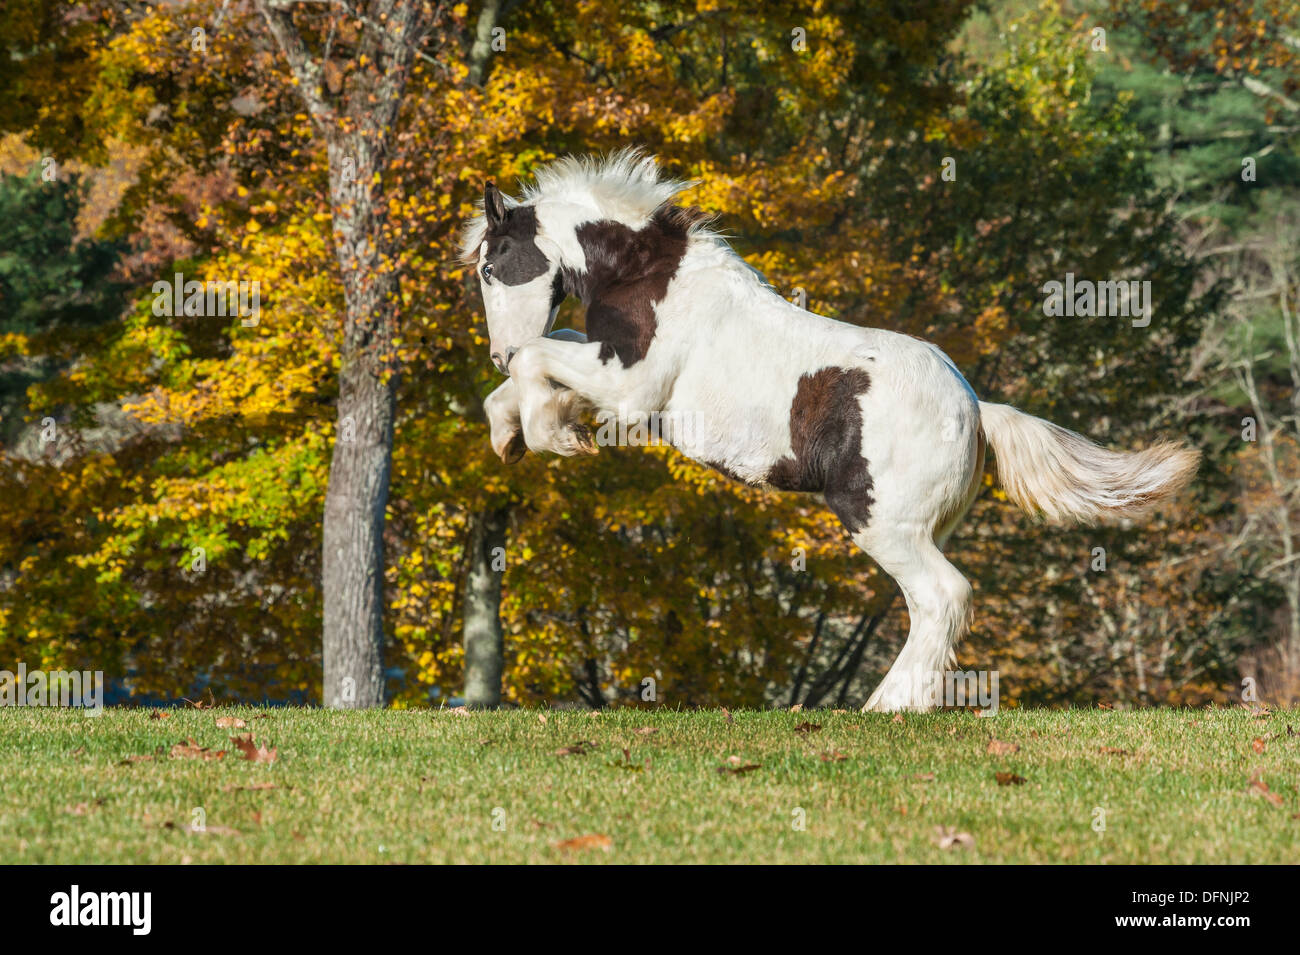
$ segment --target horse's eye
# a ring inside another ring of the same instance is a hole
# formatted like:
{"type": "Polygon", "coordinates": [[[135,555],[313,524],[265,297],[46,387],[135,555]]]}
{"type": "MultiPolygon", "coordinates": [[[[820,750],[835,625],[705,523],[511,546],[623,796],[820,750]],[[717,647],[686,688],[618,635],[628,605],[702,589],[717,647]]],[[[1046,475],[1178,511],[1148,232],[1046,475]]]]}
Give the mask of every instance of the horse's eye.
{"type": "Polygon", "coordinates": [[[491,279],[493,272],[493,265],[490,263],[485,263],[482,268],[482,274],[485,279],[491,279]]]}

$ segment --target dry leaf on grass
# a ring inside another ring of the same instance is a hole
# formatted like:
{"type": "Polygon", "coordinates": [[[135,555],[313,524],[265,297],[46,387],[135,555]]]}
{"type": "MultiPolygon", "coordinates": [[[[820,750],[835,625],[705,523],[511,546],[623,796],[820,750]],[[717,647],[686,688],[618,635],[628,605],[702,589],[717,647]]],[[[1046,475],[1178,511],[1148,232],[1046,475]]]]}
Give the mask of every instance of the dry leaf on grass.
{"type": "MultiPolygon", "coordinates": [[[[268,782],[261,782],[248,785],[228,784],[222,787],[222,792],[253,791],[259,791],[274,790],[279,788],[276,784],[268,782]]],[[[285,789],[292,789],[291,785],[285,789]]]]}
{"type": "Polygon", "coordinates": [[[244,720],[236,717],[228,717],[218,717],[216,720],[216,726],[223,729],[236,728],[244,728],[248,725],[244,720]]]}
{"type": "Polygon", "coordinates": [[[803,704],[796,704],[790,707],[790,712],[795,713],[801,712],[803,708],[803,704]]]}
{"type": "Polygon", "coordinates": [[[904,723],[905,721],[903,714],[901,713],[896,713],[891,721],[893,723],[904,723]]]}
{"type": "Polygon", "coordinates": [[[187,703],[192,707],[198,709],[209,709],[215,707],[215,698],[210,686],[206,689],[207,697],[206,702],[201,696],[199,702],[192,701],[187,698],[182,698],[183,701],[187,703]]]}
{"type": "Polygon", "coordinates": [[[1119,747],[1107,746],[1102,746],[1099,751],[1100,753],[1110,755],[1128,756],[1132,754],[1128,751],[1119,747]]]}
{"type": "Polygon", "coordinates": [[[824,762],[842,762],[848,759],[847,754],[837,750],[831,750],[821,754],[820,758],[824,762]]]}
{"type": "Polygon", "coordinates": [[[1249,791],[1262,796],[1269,802],[1276,807],[1282,807],[1283,801],[1281,797],[1276,793],[1271,791],[1268,786],[1257,773],[1256,775],[1251,778],[1250,783],[1249,791]]]}
{"type": "Polygon", "coordinates": [[[1255,753],[1260,754],[1264,753],[1266,748],[1265,740],[1259,736],[1252,739],[1252,747],[1255,753]]]}
{"type": "Polygon", "coordinates": [[[548,722],[548,718],[546,714],[538,714],[538,720],[541,725],[546,725],[548,722]]]}
{"type": "Polygon", "coordinates": [[[635,729],[634,733],[645,736],[657,734],[660,731],[655,727],[646,726],[635,729]]]}
{"type": "Polygon", "coordinates": [[[153,710],[150,715],[150,720],[156,720],[167,719],[171,717],[171,713],[169,711],[159,710],[153,710]]]}
{"type": "Polygon", "coordinates": [[[936,843],[940,849],[945,850],[956,848],[974,848],[975,840],[969,833],[956,831],[955,827],[945,826],[935,826],[936,843]]]}
{"type": "Polygon", "coordinates": [[[995,772],[995,778],[999,786],[1018,785],[1024,784],[1027,780],[1025,777],[1009,772],[995,772]]]}
{"type": "Polygon", "coordinates": [[[613,840],[609,835],[597,834],[588,834],[554,843],[555,848],[565,851],[578,851],[590,849],[600,849],[607,852],[612,849],[613,840]]]}
{"type": "Polygon", "coordinates": [[[755,763],[745,763],[739,756],[733,755],[728,757],[728,764],[717,767],[717,772],[738,775],[744,774],[755,770],[761,768],[761,764],[755,763]]]}
{"type": "Polygon", "coordinates": [[[1019,744],[999,740],[995,738],[991,738],[988,743],[986,749],[987,754],[999,756],[1004,756],[1017,753],[1020,749],[1019,744]]]}
{"type": "Polygon", "coordinates": [[[932,772],[928,772],[926,773],[921,773],[913,774],[913,778],[922,781],[934,781],[936,778],[936,774],[932,772]]]}
{"type": "Polygon", "coordinates": [[[734,719],[730,711],[726,707],[722,707],[721,710],[723,714],[728,725],[734,725],[734,719]]]}
{"type": "Polygon", "coordinates": [[[170,750],[170,756],[174,758],[182,758],[208,760],[215,760],[224,758],[226,751],[214,751],[207,747],[200,747],[193,738],[188,738],[173,745],[170,750]]]}
{"type": "Polygon", "coordinates": [[[269,749],[263,744],[257,744],[253,738],[253,734],[249,733],[230,738],[231,742],[239,749],[245,760],[256,762],[269,763],[275,762],[278,757],[278,750],[274,748],[269,749]]]}
{"type": "Polygon", "coordinates": [[[594,742],[587,740],[579,740],[569,745],[556,750],[554,755],[559,756],[585,755],[591,748],[595,746],[594,742]]]}
{"type": "Polygon", "coordinates": [[[92,803],[82,802],[72,806],[66,807],[65,812],[72,815],[79,816],[85,815],[104,804],[104,799],[96,799],[92,803]]]}
{"type": "Polygon", "coordinates": [[[794,727],[794,732],[804,734],[811,734],[819,731],[823,728],[820,724],[816,724],[809,722],[805,722],[794,727]]]}
{"type": "Polygon", "coordinates": [[[465,706],[463,705],[447,709],[447,712],[459,716],[467,716],[471,715],[471,711],[465,706]]]}

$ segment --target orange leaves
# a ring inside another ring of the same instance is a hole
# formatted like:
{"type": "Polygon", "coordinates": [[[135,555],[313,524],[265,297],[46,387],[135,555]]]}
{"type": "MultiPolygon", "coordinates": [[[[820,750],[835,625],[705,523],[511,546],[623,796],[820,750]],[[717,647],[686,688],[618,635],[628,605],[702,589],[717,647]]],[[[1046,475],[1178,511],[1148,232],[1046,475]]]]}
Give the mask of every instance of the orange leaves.
{"type": "Polygon", "coordinates": [[[240,752],[245,760],[261,763],[271,763],[276,761],[279,755],[276,748],[268,748],[263,744],[259,744],[254,741],[253,734],[249,733],[234,737],[231,737],[231,741],[240,752]]]}

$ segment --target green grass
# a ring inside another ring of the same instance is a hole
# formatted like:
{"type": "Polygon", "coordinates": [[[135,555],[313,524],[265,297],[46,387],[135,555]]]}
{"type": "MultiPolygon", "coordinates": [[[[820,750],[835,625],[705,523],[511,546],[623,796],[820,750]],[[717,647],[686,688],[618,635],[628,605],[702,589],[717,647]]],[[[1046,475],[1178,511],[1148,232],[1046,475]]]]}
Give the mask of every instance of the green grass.
{"type": "Polygon", "coordinates": [[[111,710],[94,719],[69,710],[0,709],[0,860],[7,862],[305,863],[448,862],[773,862],[1300,863],[1300,734],[1300,713],[1292,709],[1257,719],[1243,709],[1111,711],[1005,711],[990,719],[959,712],[896,717],[850,713],[737,712],[731,724],[721,711],[615,711],[603,713],[520,711],[463,715],[436,711],[343,712],[234,708],[178,711],[157,721],[145,710],[111,710]],[[273,765],[243,761],[215,720],[220,716],[243,717],[261,741],[279,748],[273,765]],[[227,756],[210,761],[169,756],[170,746],[186,736],[227,756]],[[971,835],[975,845],[941,849],[935,836],[940,825],[971,835]],[[555,844],[584,835],[609,836],[610,848],[564,849],[555,844]],[[717,772],[733,756],[760,767],[741,774],[717,772]],[[558,756],[555,751],[583,739],[595,744],[584,755],[558,756]],[[989,754],[991,737],[1020,746],[1012,755],[989,754]],[[208,832],[189,832],[193,809],[203,808],[208,832]],[[1281,804],[1250,788],[1257,772],[1281,804]],[[998,771],[1024,776],[1023,784],[998,785],[998,771]],[[1093,831],[1095,808],[1105,809],[1105,832],[1093,831]],[[808,734],[794,729],[808,720],[823,727],[808,734]],[[163,747],[154,760],[122,763],[163,747]],[[795,830],[796,808],[804,811],[806,829],[795,830]],[[846,758],[822,760],[832,750],[846,758]]]}

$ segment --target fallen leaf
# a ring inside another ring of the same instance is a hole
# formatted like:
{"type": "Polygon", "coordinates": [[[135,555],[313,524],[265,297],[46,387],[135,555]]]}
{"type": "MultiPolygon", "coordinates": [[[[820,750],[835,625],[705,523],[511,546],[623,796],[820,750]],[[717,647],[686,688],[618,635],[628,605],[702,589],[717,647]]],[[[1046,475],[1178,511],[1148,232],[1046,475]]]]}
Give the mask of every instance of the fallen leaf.
{"type": "Polygon", "coordinates": [[[236,717],[220,717],[216,719],[216,726],[223,729],[234,728],[244,728],[248,725],[244,720],[236,717]]]}
{"type": "Polygon", "coordinates": [[[1027,780],[1026,778],[1010,772],[995,772],[995,778],[999,786],[1016,785],[1023,785],[1027,780]]]}
{"type": "Polygon", "coordinates": [[[657,734],[659,732],[658,728],[646,726],[635,729],[634,733],[645,736],[657,734]]]}
{"type": "Polygon", "coordinates": [[[208,695],[208,699],[206,703],[201,697],[198,702],[192,701],[187,698],[182,698],[183,701],[190,704],[194,708],[198,709],[211,708],[215,707],[215,699],[211,687],[207,687],[206,691],[208,695]]]}
{"type": "Polygon", "coordinates": [[[740,756],[733,755],[728,757],[728,765],[720,766],[716,768],[719,773],[742,774],[761,768],[761,764],[755,763],[744,763],[740,756]]]}
{"type": "MultiPolygon", "coordinates": [[[[222,792],[251,791],[260,791],[273,790],[279,788],[276,784],[268,782],[261,782],[248,785],[230,784],[222,787],[222,792]]],[[[291,790],[292,787],[285,787],[291,790]]]]}
{"type": "Polygon", "coordinates": [[[596,744],[588,740],[579,740],[569,745],[556,750],[554,755],[558,756],[585,755],[596,744]]]}
{"type": "Polygon", "coordinates": [[[790,707],[790,712],[795,713],[801,712],[803,708],[803,704],[796,704],[790,707]]]}
{"type": "Polygon", "coordinates": [[[465,706],[463,705],[447,709],[449,710],[446,711],[454,715],[463,716],[467,716],[471,715],[471,711],[465,706]]]}
{"type": "Polygon", "coordinates": [[[249,733],[230,738],[231,742],[240,750],[245,760],[257,762],[271,763],[276,761],[278,757],[278,750],[274,748],[268,749],[264,744],[260,745],[254,742],[253,734],[249,733]]]}
{"type": "Polygon", "coordinates": [[[923,773],[913,774],[913,778],[922,781],[932,781],[936,779],[936,774],[932,772],[923,773]]]}
{"type": "Polygon", "coordinates": [[[214,751],[207,747],[200,747],[193,738],[188,738],[173,745],[170,750],[170,756],[174,758],[186,758],[206,760],[215,760],[224,758],[225,751],[214,751]]]}
{"type": "Polygon", "coordinates": [[[1266,799],[1273,805],[1280,808],[1283,804],[1283,800],[1278,794],[1271,791],[1266,783],[1257,775],[1250,780],[1250,790],[1262,796],[1266,799]]]}
{"type": "Polygon", "coordinates": [[[1252,747],[1255,753],[1260,754],[1264,753],[1266,748],[1265,739],[1256,736],[1252,741],[1252,747]]]}
{"type": "Polygon", "coordinates": [[[125,765],[147,761],[152,761],[155,757],[152,755],[136,755],[134,756],[129,756],[119,762],[119,765],[125,765]]]}
{"type": "Polygon", "coordinates": [[[901,713],[896,713],[891,721],[893,723],[904,723],[905,721],[903,714],[901,713]]]}
{"type": "Polygon", "coordinates": [[[1001,756],[1010,755],[1016,753],[1020,750],[1019,744],[999,740],[995,738],[990,738],[986,748],[986,753],[992,755],[1001,756]]]}
{"type": "Polygon", "coordinates": [[[734,725],[734,720],[731,713],[726,707],[722,707],[721,709],[726,721],[727,725],[734,725]]]}
{"type": "Polygon", "coordinates": [[[1103,754],[1125,756],[1132,755],[1129,751],[1118,747],[1108,746],[1102,746],[1099,751],[1103,754]]]}
{"type": "Polygon", "coordinates": [[[607,852],[612,849],[613,841],[610,836],[602,834],[588,834],[554,843],[555,848],[565,851],[577,851],[591,849],[600,849],[607,852]]]}
{"type": "Polygon", "coordinates": [[[1109,703],[1102,702],[1097,704],[1098,708],[1104,710],[1113,710],[1113,705],[1109,703]]]}
{"type": "Polygon", "coordinates": [[[92,803],[82,802],[66,808],[65,812],[72,815],[79,816],[86,815],[94,809],[104,804],[104,799],[97,799],[92,803]]]}
{"type": "Polygon", "coordinates": [[[975,840],[969,833],[957,831],[954,827],[936,826],[935,829],[937,846],[942,850],[947,850],[953,848],[974,848],[975,840]]]}
{"type": "Polygon", "coordinates": [[[825,762],[842,762],[848,760],[848,755],[837,750],[831,750],[820,755],[821,760],[825,762]]]}
{"type": "Polygon", "coordinates": [[[809,734],[820,731],[823,727],[819,724],[815,724],[810,722],[804,722],[793,728],[795,733],[809,734]]]}
{"type": "Polygon", "coordinates": [[[538,714],[538,720],[541,725],[546,725],[548,722],[548,718],[546,714],[538,714]]]}
{"type": "Polygon", "coordinates": [[[169,711],[161,710],[153,710],[150,715],[150,720],[156,720],[167,719],[171,717],[171,713],[169,711]]]}

